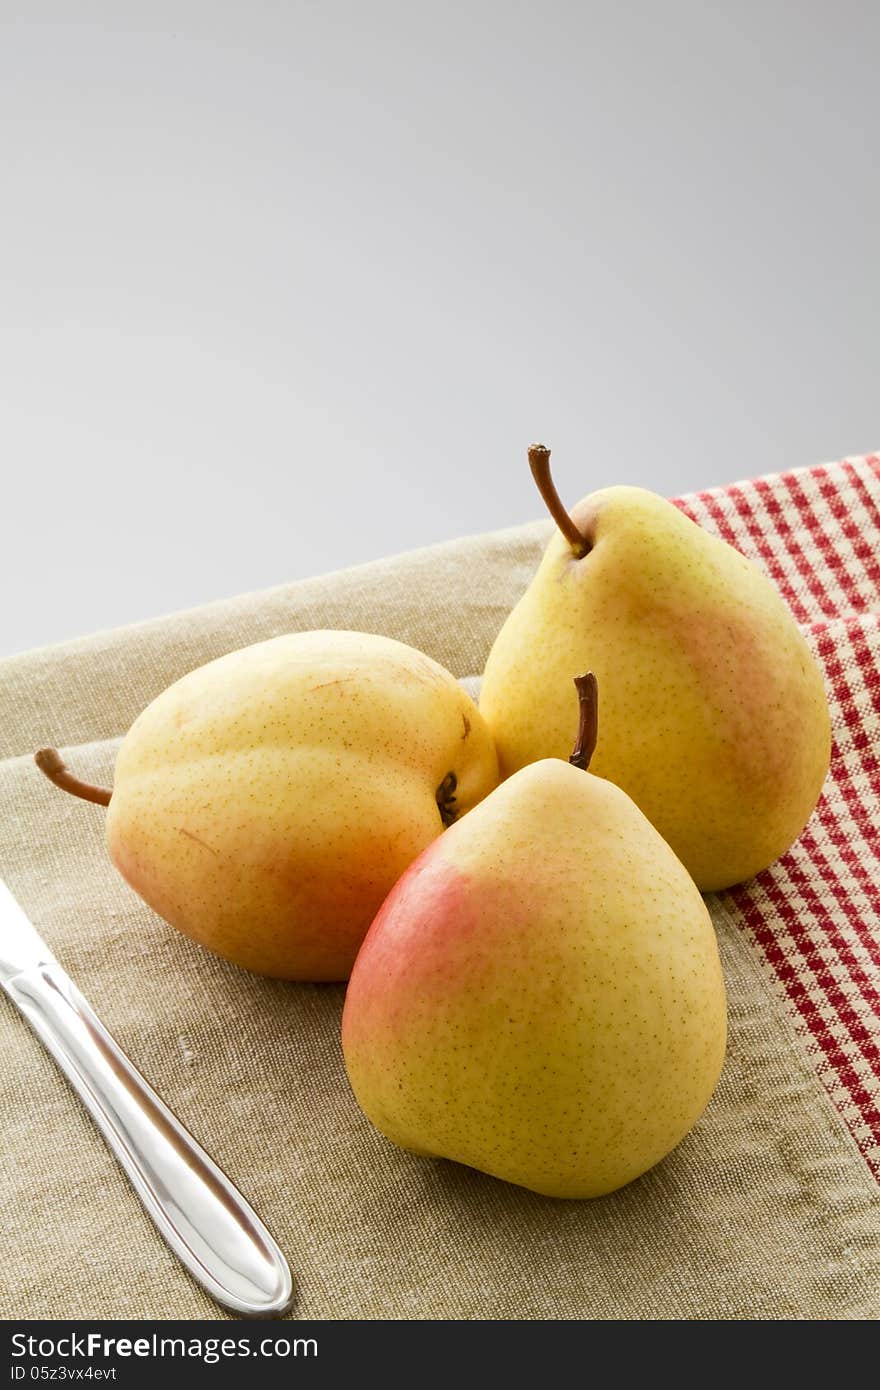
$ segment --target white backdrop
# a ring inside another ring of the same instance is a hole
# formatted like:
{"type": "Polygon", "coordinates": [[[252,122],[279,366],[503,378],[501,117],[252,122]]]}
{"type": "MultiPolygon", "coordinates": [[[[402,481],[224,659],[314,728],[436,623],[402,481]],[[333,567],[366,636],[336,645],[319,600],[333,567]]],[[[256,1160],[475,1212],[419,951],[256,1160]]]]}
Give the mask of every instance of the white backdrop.
{"type": "Polygon", "coordinates": [[[0,127],[4,144],[0,201],[0,455],[2,511],[0,653],[538,515],[523,451],[534,436],[553,445],[560,489],[569,500],[608,481],[637,481],[667,493],[880,446],[877,71],[880,11],[863,0],[657,3],[299,2],[0,0],[0,127]]]}

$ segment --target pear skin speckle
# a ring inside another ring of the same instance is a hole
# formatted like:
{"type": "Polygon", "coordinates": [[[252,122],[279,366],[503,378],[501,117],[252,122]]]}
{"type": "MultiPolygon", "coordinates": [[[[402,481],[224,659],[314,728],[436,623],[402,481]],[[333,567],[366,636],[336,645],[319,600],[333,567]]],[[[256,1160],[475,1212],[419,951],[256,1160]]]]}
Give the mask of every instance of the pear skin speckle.
{"type": "Polygon", "coordinates": [[[568,757],[576,723],[570,681],[583,670],[594,670],[602,693],[601,729],[591,770],[623,787],[655,825],[705,892],[749,879],[784,853],[801,833],[819,797],[830,759],[830,719],[822,675],[804,637],[772,582],[734,549],[697,526],[670,502],[638,488],[613,487],[586,498],[571,511],[572,518],[593,546],[578,560],[560,534],[552,538],[530,587],[503,626],[489,655],[479,705],[495,738],[503,776],[545,757],[568,757]]]}
{"type": "Polygon", "coordinates": [[[591,1197],[615,1190],[659,1162],[695,1124],[714,1091],[727,1043],[725,993],[714,930],[703,900],[683,866],[630,799],[613,784],[559,761],[545,760],[518,772],[423,853],[390,894],[364,942],[349,984],[343,1019],[343,1050],[352,1087],[364,1112],[389,1139],[415,1152],[450,1158],[550,1196],[591,1197]]]}
{"type": "Polygon", "coordinates": [[[119,752],[107,825],[109,852],[126,879],[161,916],[198,942],[237,964],[266,975],[314,981],[346,979],[361,941],[382,900],[404,869],[444,829],[437,788],[455,786],[444,800],[444,814],[462,816],[498,783],[495,748],[475,705],[449,672],[418,651],[385,637],[353,632],[317,631],[282,636],[232,653],[187,675],[159,696],[135,721],[119,752]]]}

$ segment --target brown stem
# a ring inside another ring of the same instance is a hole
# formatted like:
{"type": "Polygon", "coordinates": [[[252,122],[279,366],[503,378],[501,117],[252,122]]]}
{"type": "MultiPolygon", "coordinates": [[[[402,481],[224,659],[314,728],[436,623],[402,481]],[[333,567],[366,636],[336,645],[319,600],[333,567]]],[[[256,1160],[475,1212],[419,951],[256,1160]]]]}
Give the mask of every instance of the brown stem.
{"type": "Polygon", "coordinates": [[[436,799],[443,826],[447,827],[455,822],[458,814],[456,804],[457,777],[455,773],[450,770],[445,776],[438,787],[436,793],[436,799]]]}
{"type": "Polygon", "coordinates": [[[591,546],[589,541],[579,530],[563,505],[553,481],[550,469],[550,460],[551,452],[544,444],[534,444],[529,447],[528,458],[533,477],[550,514],[578,559],[589,553],[591,546]]]}
{"type": "Polygon", "coordinates": [[[598,683],[595,674],[590,673],[574,678],[579,700],[579,722],[576,745],[568,762],[580,769],[587,770],[595,749],[598,733],[598,683]]]}
{"type": "Polygon", "coordinates": [[[107,789],[82,781],[69,771],[55,748],[43,748],[34,754],[35,763],[48,779],[60,788],[86,801],[105,806],[109,805],[111,798],[111,791],[107,789]]]}

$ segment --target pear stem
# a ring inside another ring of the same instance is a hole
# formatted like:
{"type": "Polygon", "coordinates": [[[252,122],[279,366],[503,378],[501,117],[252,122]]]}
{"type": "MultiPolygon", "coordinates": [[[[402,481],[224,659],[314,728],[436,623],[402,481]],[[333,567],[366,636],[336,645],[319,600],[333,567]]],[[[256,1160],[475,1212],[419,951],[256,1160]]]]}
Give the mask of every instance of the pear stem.
{"type": "Polygon", "coordinates": [[[53,748],[42,748],[34,754],[35,763],[44,775],[56,786],[86,801],[105,806],[109,805],[111,798],[111,790],[82,781],[69,771],[57,750],[53,748]]]}
{"type": "Polygon", "coordinates": [[[590,552],[591,545],[577,527],[565,508],[557,491],[550,470],[551,451],[544,444],[532,444],[528,450],[528,460],[534,480],[551,516],[568,542],[577,558],[581,558],[590,552]]]}
{"type": "Polygon", "coordinates": [[[598,683],[595,674],[590,672],[575,678],[574,682],[577,689],[579,702],[579,723],[576,744],[569,761],[574,767],[587,771],[595,749],[598,733],[598,683]]]}

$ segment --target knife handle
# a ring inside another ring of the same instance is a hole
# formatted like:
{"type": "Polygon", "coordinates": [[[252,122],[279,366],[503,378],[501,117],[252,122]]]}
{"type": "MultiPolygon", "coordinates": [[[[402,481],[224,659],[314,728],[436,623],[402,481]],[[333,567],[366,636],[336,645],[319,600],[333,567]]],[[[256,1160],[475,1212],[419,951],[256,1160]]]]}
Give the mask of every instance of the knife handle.
{"type": "Polygon", "coordinates": [[[278,1317],[291,1305],[292,1281],[284,1256],[255,1212],[129,1061],[57,961],[53,960],[15,976],[4,987],[76,1090],[130,1180],[145,1209],[174,1253],[215,1302],[243,1317],[278,1317]]]}

